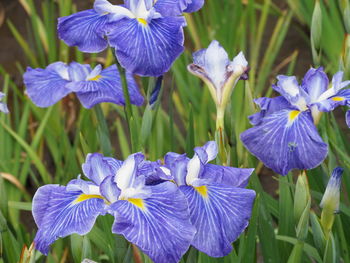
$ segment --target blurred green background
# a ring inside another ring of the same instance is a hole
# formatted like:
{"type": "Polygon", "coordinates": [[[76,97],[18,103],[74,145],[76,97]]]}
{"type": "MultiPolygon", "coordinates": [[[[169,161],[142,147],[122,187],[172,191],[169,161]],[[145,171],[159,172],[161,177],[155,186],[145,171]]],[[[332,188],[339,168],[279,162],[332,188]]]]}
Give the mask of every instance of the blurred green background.
{"type": "MultiPolygon", "coordinates": [[[[168,151],[192,153],[192,148],[215,138],[215,106],[207,89],[201,81],[188,73],[186,67],[191,61],[191,52],[207,47],[213,38],[218,40],[232,57],[242,50],[249,62],[250,72],[248,81],[240,81],[233,92],[230,104],[226,112],[225,128],[229,143],[230,165],[237,167],[256,167],[248,186],[258,192],[250,225],[245,232],[234,244],[232,253],[225,258],[213,259],[191,248],[181,262],[287,262],[294,246],[297,242],[293,208],[296,174],[291,173],[285,177],[278,176],[266,168],[245,150],[239,139],[239,134],[250,127],[247,117],[258,110],[252,100],[261,96],[273,96],[271,86],[278,74],[295,74],[300,80],[310,66],[323,66],[329,76],[342,69],[350,79],[350,4],[348,0],[330,0],[318,1],[316,10],[314,0],[206,0],[204,8],[195,14],[186,15],[188,25],[185,30],[186,38],[186,50],[166,75],[158,107],[153,110],[133,106],[132,134],[127,128],[123,108],[112,104],[104,104],[92,110],[83,109],[74,95],[70,95],[54,106],[47,109],[39,109],[25,96],[22,75],[27,66],[36,67],[45,67],[50,63],[57,61],[110,65],[114,63],[111,50],[98,54],[84,54],[58,40],[56,33],[57,18],[92,7],[93,1],[51,0],[0,0],[0,89],[9,95],[6,99],[12,114],[0,116],[0,262],[80,262],[86,258],[99,262],[134,262],[135,249],[121,237],[111,234],[110,230],[113,218],[109,216],[100,217],[92,231],[84,237],[73,235],[55,242],[48,257],[27,249],[31,244],[37,229],[31,215],[31,199],[37,188],[48,183],[65,184],[82,172],[81,166],[88,152],[100,152],[123,160],[133,151],[143,151],[150,160],[160,159],[168,151]]],[[[350,262],[350,209],[349,204],[350,182],[350,134],[344,120],[345,109],[339,108],[334,113],[323,116],[318,128],[323,138],[329,145],[329,156],[322,166],[307,172],[312,198],[309,232],[303,248],[301,262],[350,262]],[[337,164],[345,168],[341,198],[341,207],[333,229],[335,244],[332,260],[324,258],[322,247],[315,236],[315,215],[320,215],[319,203],[332,170],[337,164]]],[[[141,90],[147,98],[153,79],[137,78],[141,90]]],[[[146,256],[141,255],[142,262],[151,262],[146,256]]]]}

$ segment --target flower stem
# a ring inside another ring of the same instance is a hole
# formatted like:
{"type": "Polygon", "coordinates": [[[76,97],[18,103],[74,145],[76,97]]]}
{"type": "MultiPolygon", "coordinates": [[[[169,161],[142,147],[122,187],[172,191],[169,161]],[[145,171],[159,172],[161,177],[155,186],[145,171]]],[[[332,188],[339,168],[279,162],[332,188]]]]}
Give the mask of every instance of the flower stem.
{"type": "Polygon", "coordinates": [[[224,122],[224,113],[225,111],[220,107],[218,107],[217,110],[216,129],[216,140],[218,145],[219,151],[219,155],[220,161],[222,165],[227,165],[227,154],[225,148],[225,141],[224,122]]]}

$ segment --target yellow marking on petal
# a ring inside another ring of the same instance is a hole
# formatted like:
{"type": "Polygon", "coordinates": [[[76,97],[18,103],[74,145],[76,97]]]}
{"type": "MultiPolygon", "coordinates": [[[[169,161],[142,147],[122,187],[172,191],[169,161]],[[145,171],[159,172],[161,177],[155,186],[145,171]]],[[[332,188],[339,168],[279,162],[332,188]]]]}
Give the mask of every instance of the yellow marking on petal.
{"type": "Polygon", "coordinates": [[[128,201],[137,207],[143,210],[145,209],[145,205],[143,199],[137,198],[130,198],[126,200],[128,201]]]}
{"type": "Polygon", "coordinates": [[[91,81],[97,81],[103,77],[100,75],[98,75],[96,76],[87,80],[91,81]]]}
{"type": "Polygon", "coordinates": [[[208,196],[208,191],[207,186],[203,185],[204,186],[194,187],[195,189],[203,198],[207,198],[208,196]]]}
{"type": "Polygon", "coordinates": [[[293,122],[298,116],[300,113],[300,111],[294,110],[290,112],[289,115],[289,122],[293,122]]]}
{"type": "Polygon", "coordinates": [[[335,97],[331,98],[333,101],[342,101],[345,99],[342,97],[335,97]]]}
{"type": "Polygon", "coordinates": [[[148,25],[148,24],[146,20],[142,18],[137,18],[137,21],[140,23],[144,25],[148,25]]]}
{"type": "Polygon", "coordinates": [[[90,199],[96,198],[101,199],[103,200],[104,198],[102,196],[98,195],[81,194],[80,194],[74,202],[75,203],[79,203],[87,200],[90,199]]]}

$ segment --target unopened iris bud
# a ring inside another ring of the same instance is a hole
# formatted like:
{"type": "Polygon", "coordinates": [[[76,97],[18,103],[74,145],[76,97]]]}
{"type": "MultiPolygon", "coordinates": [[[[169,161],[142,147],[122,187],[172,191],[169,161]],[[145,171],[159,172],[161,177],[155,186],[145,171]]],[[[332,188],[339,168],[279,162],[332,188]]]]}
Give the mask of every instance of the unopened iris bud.
{"type": "Polygon", "coordinates": [[[321,223],[325,233],[326,237],[327,237],[332,227],[334,220],[334,213],[338,213],[339,209],[340,196],[341,178],[344,170],[340,167],[338,167],[333,170],[333,172],[329,181],[325,192],[321,201],[320,206],[323,208],[321,216],[321,223]]]}
{"type": "Polygon", "coordinates": [[[6,104],[2,102],[1,101],[5,96],[5,94],[1,92],[0,91],[0,112],[2,112],[6,114],[10,113],[9,112],[8,108],[6,104]]]}

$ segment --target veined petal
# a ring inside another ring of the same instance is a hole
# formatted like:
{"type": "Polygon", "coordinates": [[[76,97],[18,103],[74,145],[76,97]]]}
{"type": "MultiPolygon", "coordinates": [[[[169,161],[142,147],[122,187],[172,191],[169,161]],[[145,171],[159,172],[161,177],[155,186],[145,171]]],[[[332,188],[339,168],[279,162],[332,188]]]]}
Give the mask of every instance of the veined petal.
{"type": "Polygon", "coordinates": [[[52,64],[46,69],[39,69],[41,68],[33,69],[28,67],[26,71],[23,76],[24,82],[26,86],[26,91],[31,100],[39,107],[48,107],[56,103],[61,99],[73,91],[65,87],[69,83],[68,72],[67,66],[61,62],[57,62],[52,64]]]}
{"type": "Polygon", "coordinates": [[[318,110],[322,111],[323,112],[328,112],[333,110],[337,107],[342,105],[343,106],[347,104],[350,99],[350,89],[342,89],[344,90],[340,90],[339,92],[325,100],[315,103],[315,105],[317,105],[318,110]]]}
{"type": "Polygon", "coordinates": [[[191,244],[197,249],[207,254],[212,257],[222,257],[230,253],[232,249],[231,243],[236,240],[248,225],[251,214],[252,207],[255,196],[255,192],[253,190],[213,184],[204,185],[200,189],[189,186],[181,186],[180,189],[186,196],[189,206],[191,222],[196,227],[197,232],[191,244]]]}
{"type": "Polygon", "coordinates": [[[77,46],[79,50],[84,52],[95,53],[100,52],[107,48],[108,44],[107,40],[105,39],[105,35],[107,30],[106,26],[109,20],[109,16],[106,14],[98,14],[95,10],[91,9],[73,14],[69,16],[58,18],[58,34],[60,39],[64,41],[67,45],[72,46],[77,46]]]}
{"type": "Polygon", "coordinates": [[[98,13],[102,15],[109,13],[113,14],[113,18],[116,19],[121,19],[125,17],[133,18],[135,17],[133,13],[129,10],[126,8],[120,5],[114,5],[109,2],[110,1],[104,0],[95,0],[94,5],[94,10],[98,13]]]}
{"type": "Polygon", "coordinates": [[[310,103],[316,102],[321,95],[322,94],[327,90],[329,84],[329,80],[322,67],[321,67],[317,69],[312,68],[306,73],[303,80],[302,87],[308,94],[310,98],[310,103]]]}
{"type": "Polygon", "coordinates": [[[110,207],[114,210],[115,221],[111,231],[117,234],[121,234],[129,241],[136,245],[156,263],[167,262],[178,262],[185,252],[186,252],[195,233],[195,228],[190,224],[189,215],[186,199],[179,189],[172,182],[167,182],[150,187],[152,190],[152,196],[139,202],[123,200],[117,202],[110,207]]]}
{"type": "MultiPolygon", "coordinates": [[[[116,67],[116,65],[112,65],[101,72],[101,74],[93,79],[72,84],[72,85],[76,86],[78,90],[77,94],[80,101],[85,108],[91,108],[97,104],[104,102],[108,102],[113,103],[119,105],[124,105],[125,103],[124,95],[120,78],[119,72],[116,67]]],[[[143,105],[144,99],[139,90],[138,86],[133,77],[131,73],[127,73],[126,75],[128,87],[130,98],[131,103],[138,106],[143,105]]]]}
{"type": "Polygon", "coordinates": [[[290,108],[292,107],[290,103],[282,96],[280,96],[273,98],[263,97],[256,99],[254,99],[255,104],[256,104],[260,107],[261,111],[250,116],[249,115],[249,120],[252,125],[257,125],[261,122],[264,117],[277,111],[290,108]]]}
{"type": "Polygon", "coordinates": [[[40,187],[33,198],[33,216],[36,223],[39,228],[34,241],[36,249],[46,255],[48,254],[50,245],[59,238],[75,233],[82,235],[87,234],[93,226],[98,215],[104,213],[105,206],[103,198],[97,196],[82,194],[82,192],[72,192],[66,191],[66,187],[55,185],[45,185],[47,186],[40,187]]]}
{"type": "Polygon", "coordinates": [[[230,186],[243,188],[247,186],[248,182],[250,176],[254,170],[253,168],[241,168],[229,167],[211,164],[206,164],[202,173],[200,176],[200,179],[206,179],[211,181],[211,182],[230,186]]]}
{"type": "Polygon", "coordinates": [[[100,187],[100,189],[101,195],[107,199],[110,203],[113,203],[117,201],[121,192],[117,185],[114,181],[114,176],[108,176],[101,182],[100,187]]]}
{"type": "Polygon", "coordinates": [[[175,60],[183,51],[184,36],[182,27],[184,26],[185,21],[183,17],[163,17],[165,18],[152,19],[148,24],[143,24],[134,19],[123,19],[116,23],[116,30],[109,34],[109,39],[110,45],[116,48],[116,55],[120,64],[128,71],[143,76],[158,76],[162,75],[169,70],[172,64],[175,60]]]}
{"type": "Polygon", "coordinates": [[[155,10],[164,16],[176,16],[181,15],[186,8],[187,8],[189,0],[157,0],[154,6],[155,10]]]}
{"type": "Polygon", "coordinates": [[[243,132],[240,137],[245,147],[268,167],[280,174],[285,175],[293,168],[301,169],[311,169],[317,166],[326,158],[328,150],[327,144],[324,143],[319,135],[315,126],[310,112],[301,112],[293,110],[282,110],[264,117],[260,124],[243,132]]]}
{"type": "MultiPolygon", "coordinates": [[[[80,64],[76,62],[73,62],[69,64],[68,72],[69,74],[69,79],[74,82],[86,80],[87,76],[91,73],[92,70],[89,64],[80,64]]],[[[79,90],[75,90],[73,91],[77,91],[79,90]]]]}
{"type": "Polygon", "coordinates": [[[350,81],[349,80],[345,81],[342,81],[344,73],[345,72],[340,71],[335,74],[334,75],[332,81],[333,88],[335,93],[336,93],[347,86],[350,85],[350,81]]]}
{"type": "Polygon", "coordinates": [[[184,12],[189,13],[196,12],[202,8],[204,4],[204,0],[191,0],[186,2],[190,2],[189,3],[184,11],[184,12]]]}
{"type": "Polygon", "coordinates": [[[307,109],[307,104],[309,101],[309,95],[304,90],[300,88],[297,80],[295,76],[288,76],[281,75],[277,76],[278,81],[276,85],[272,85],[273,89],[280,93],[287,101],[298,109],[303,111],[307,109]]]}
{"type": "Polygon", "coordinates": [[[123,162],[112,158],[104,157],[102,154],[96,153],[92,154],[88,154],[86,158],[86,162],[82,165],[82,169],[86,177],[93,181],[94,182],[99,186],[106,177],[115,175],[117,171],[122,165],[123,162]]]}
{"type": "Polygon", "coordinates": [[[170,152],[166,154],[164,158],[165,164],[170,170],[173,177],[178,186],[185,185],[186,183],[187,166],[189,161],[189,158],[186,157],[186,153],[181,155],[176,153],[170,152]]]}

